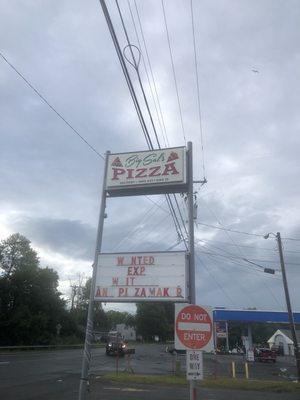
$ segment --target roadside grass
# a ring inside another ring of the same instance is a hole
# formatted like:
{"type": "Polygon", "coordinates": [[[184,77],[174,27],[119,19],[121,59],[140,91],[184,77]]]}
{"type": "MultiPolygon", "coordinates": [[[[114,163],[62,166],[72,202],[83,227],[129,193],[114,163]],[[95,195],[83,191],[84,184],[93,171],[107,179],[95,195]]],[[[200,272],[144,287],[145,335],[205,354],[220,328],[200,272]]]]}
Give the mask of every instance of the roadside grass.
{"type": "MultiPolygon", "coordinates": [[[[200,382],[198,386],[208,388],[252,391],[279,392],[300,392],[300,383],[280,381],[253,380],[222,378],[208,378],[200,382]]],[[[122,372],[117,375],[114,373],[108,373],[100,377],[114,382],[125,383],[159,384],[172,385],[187,385],[187,381],[184,375],[180,376],[148,375],[139,375],[124,373],[122,372]]]]}

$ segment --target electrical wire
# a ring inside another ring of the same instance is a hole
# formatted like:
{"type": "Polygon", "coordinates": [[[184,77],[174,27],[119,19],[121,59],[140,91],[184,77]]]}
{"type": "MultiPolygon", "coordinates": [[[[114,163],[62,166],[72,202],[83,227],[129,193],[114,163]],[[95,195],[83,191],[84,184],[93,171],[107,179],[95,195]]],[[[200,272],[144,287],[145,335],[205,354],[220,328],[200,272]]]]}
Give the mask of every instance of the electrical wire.
{"type": "MultiPolygon", "coordinates": [[[[146,95],[143,86],[139,71],[138,64],[134,55],[127,30],[125,25],[123,16],[121,10],[119,6],[118,0],[115,1],[118,11],[124,32],[126,37],[127,45],[129,47],[133,61],[132,65],[134,66],[137,74],[139,83],[143,96],[148,113],[151,123],[154,132],[158,147],[161,148],[157,133],[152,116],[146,95]]],[[[169,194],[166,194],[167,200],[178,236],[184,238],[179,221],[178,221],[176,213],[169,194]]],[[[173,195],[178,209],[178,212],[183,220],[181,213],[177,200],[175,195],[173,195]]],[[[149,140],[149,147],[153,149],[153,145],[150,137],[148,132],[149,140]]],[[[186,248],[188,248],[185,239],[184,241],[186,248]]],[[[102,4],[106,2],[100,0],[102,4]]],[[[187,230],[186,229],[185,224],[183,229],[187,230]]],[[[123,60],[124,62],[124,57],[123,60]]]]}
{"type": "MultiPolygon", "coordinates": [[[[157,103],[157,99],[155,99],[154,91],[153,90],[149,75],[147,66],[146,65],[145,58],[142,50],[141,51],[141,57],[142,61],[145,71],[152,98],[155,108],[157,119],[161,129],[162,135],[164,142],[166,148],[167,146],[167,140],[165,127],[162,121],[161,120],[161,115],[158,108],[157,103]]],[[[129,0],[127,0],[127,2],[131,18],[135,33],[139,48],[139,49],[143,49],[142,48],[134,17],[131,6],[129,0]]],[[[153,80],[153,73],[152,75],[152,82],[153,80]]]]}
{"type": "MultiPolygon", "coordinates": [[[[115,0],[115,4],[116,4],[121,22],[126,38],[128,47],[129,47],[131,54],[132,58],[134,61],[134,66],[138,79],[140,88],[142,92],[143,97],[146,107],[151,123],[152,127],[156,140],[159,149],[161,148],[158,137],[156,129],[150,109],[148,101],[145,92],[141,79],[141,78],[137,61],[133,52],[131,42],[130,42],[128,33],[126,28],[121,10],[119,6],[119,4],[118,0],[115,0]]],[[[151,139],[150,142],[152,144],[151,139]]]]}
{"type": "MultiPolygon", "coordinates": [[[[153,149],[153,145],[142,113],[140,107],[128,70],[126,66],[123,54],[122,54],[119,42],[112,23],[109,13],[104,0],[99,0],[101,6],[116,50],[124,74],[132,97],[137,110],[140,121],[143,128],[144,135],[149,149],[153,149]]],[[[167,195],[167,200],[174,223],[178,236],[184,237],[172,203],[170,199],[169,195],[167,195]]],[[[132,51],[127,31],[124,22],[120,8],[116,0],[116,4],[118,9],[122,24],[124,30],[128,45],[130,48],[133,60],[135,65],[137,65],[134,55],[132,51]]],[[[160,147],[158,138],[156,132],[152,117],[150,117],[158,144],[159,148],[160,147]]],[[[147,104],[147,99],[144,91],[143,90],[144,99],[147,104]]],[[[149,117],[151,114],[150,110],[148,106],[149,117]]],[[[143,86],[141,80],[139,80],[141,86],[143,86]]],[[[138,72],[138,67],[134,69],[138,72]]],[[[184,241],[186,246],[187,247],[186,241],[184,241]]]]}
{"type": "Polygon", "coordinates": [[[202,267],[206,270],[209,275],[214,281],[218,287],[224,294],[229,300],[230,301],[232,305],[237,305],[237,304],[225,290],[224,288],[219,282],[215,276],[215,275],[212,274],[209,269],[205,264],[196,253],[195,255],[197,260],[201,263],[202,267]]]}
{"type": "Polygon", "coordinates": [[[178,105],[180,118],[182,130],[184,141],[186,143],[185,129],[184,126],[182,112],[179,96],[178,86],[177,81],[173,56],[170,39],[167,21],[164,3],[164,0],[161,0],[161,2],[163,13],[164,21],[166,32],[168,45],[171,62],[173,75],[176,92],[176,94],[178,105]]]}
{"type": "Polygon", "coordinates": [[[139,11],[137,5],[136,0],[134,0],[134,2],[136,13],[138,19],[139,27],[141,32],[142,40],[144,45],[146,57],[148,62],[149,68],[153,83],[154,89],[156,95],[158,107],[159,109],[163,127],[165,133],[167,144],[170,148],[170,144],[168,139],[166,127],[164,118],[161,105],[159,98],[158,93],[156,82],[153,71],[146,42],[141,20],[139,11]]]}
{"type": "Polygon", "coordinates": [[[103,155],[96,150],[78,131],[78,130],[73,127],[60,112],[57,111],[54,106],[51,105],[51,104],[34,86],[10,61],[6,58],[2,52],[0,52],[0,55],[5,62],[13,69],[22,80],[26,83],[28,87],[30,87],[41,100],[58,116],[72,131],[74,133],[95,153],[101,158],[104,160],[104,159],[103,155]]]}
{"type": "Polygon", "coordinates": [[[145,137],[146,142],[149,148],[150,148],[151,139],[149,135],[148,131],[141,109],[134,89],[124,58],[121,50],[119,42],[112,23],[105,1],[106,0],[99,0],[100,4],[108,26],[118,58],[120,62],[122,70],[132,98],[135,107],[141,126],[143,132],[145,137]]]}
{"type": "Polygon", "coordinates": [[[203,137],[202,116],[201,108],[200,93],[199,75],[198,70],[198,63],[197,59],[196,42],[195,32],[194,15],[193,4],[193,0],[191,0],[190,2],[191,14],[192,26],[193,44],[194,56],[195,72],[196,76],[197,98],[198,109],[199,127],[201,141],[202,159],[203,176],[205,180],[206,179],[205,162],[204,152],[203,137]]]}

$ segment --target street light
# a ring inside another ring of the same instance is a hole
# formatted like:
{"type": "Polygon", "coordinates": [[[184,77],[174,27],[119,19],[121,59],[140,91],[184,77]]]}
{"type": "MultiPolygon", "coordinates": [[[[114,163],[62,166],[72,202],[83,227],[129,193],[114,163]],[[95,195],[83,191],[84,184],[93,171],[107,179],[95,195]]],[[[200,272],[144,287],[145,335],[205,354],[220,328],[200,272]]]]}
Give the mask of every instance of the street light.
{"type": "Polygon", "coordinates": [[[300,381],[300,356],[297,338],[296,336],[296,332],[294,319],[292,311],[288,286],[284,262],[282,245],[280,233],[278,231],[276,235],[271,232],[263,236],[267,240],[271,235],[277,239],[278,248],[279,252],[281,268],[285,295],[287,308],[288,312],[290,328],[293,341],[294,345],[294,354],[296,359],[297,373],[298,377],[298,381],[300,381]]]}

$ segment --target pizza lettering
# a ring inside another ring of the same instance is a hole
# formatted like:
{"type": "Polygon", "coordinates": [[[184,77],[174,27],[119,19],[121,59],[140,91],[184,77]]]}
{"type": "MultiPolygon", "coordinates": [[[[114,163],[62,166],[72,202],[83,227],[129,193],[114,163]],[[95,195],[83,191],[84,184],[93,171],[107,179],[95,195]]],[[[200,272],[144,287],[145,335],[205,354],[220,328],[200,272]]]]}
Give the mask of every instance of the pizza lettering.
{"type": "Polygon", "coordinates": [[[132,179],[145,178],[156,176],[161,176],[178,175],[179,173],[175,166],[175,162],[171,162],[162,166],[148,167],[134,169],[130,168],[112,168],[113,174],[112,180],[120,180],[120,178],[132,179]]]}

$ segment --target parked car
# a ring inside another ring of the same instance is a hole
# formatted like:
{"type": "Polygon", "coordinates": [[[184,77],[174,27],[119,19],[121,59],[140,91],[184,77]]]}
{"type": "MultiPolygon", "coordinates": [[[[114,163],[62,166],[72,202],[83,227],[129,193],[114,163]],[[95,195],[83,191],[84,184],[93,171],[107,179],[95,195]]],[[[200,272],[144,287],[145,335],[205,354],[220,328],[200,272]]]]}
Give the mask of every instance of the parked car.
{"type": "Polygon", "coordinates": [[[127,348],[127,346],[122,337],[121,334],[116,331],[110,331],[107,338],[106,349],[106,355],[115,354],[122,356],[124,356],[126,352],[127,348]]]}
{"type": "Polygon", "coordinates": [[[256,348],[254,353],[255,357],[255,360],[261,362],[271,362],[275,363],[276,361],[276,353],[275,351],[268,348],[256,348]]]}

